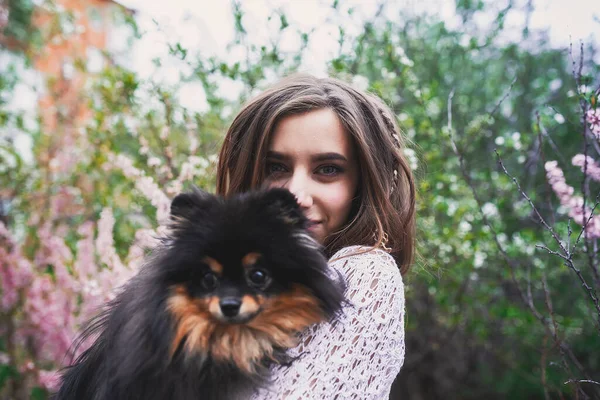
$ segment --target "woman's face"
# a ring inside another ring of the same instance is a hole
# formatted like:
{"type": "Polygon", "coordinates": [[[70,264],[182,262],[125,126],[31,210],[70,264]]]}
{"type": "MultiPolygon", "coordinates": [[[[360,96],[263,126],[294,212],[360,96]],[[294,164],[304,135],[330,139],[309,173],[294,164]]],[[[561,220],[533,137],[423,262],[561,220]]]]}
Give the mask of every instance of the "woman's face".
{"type": "Polygon", "coordinates": [[[355,151],[351,138],[345,131],[336,114],[330,109],[320,109],[302,114],[285,117],[277,125],[269,146],[266,165],[266,182],[268,187],[285,187],[295,195],[301,207],[310,221],[309,231],[321,244],[329,234],[341,228],[347,221],[358,184],[359,174],[355,151]]]}

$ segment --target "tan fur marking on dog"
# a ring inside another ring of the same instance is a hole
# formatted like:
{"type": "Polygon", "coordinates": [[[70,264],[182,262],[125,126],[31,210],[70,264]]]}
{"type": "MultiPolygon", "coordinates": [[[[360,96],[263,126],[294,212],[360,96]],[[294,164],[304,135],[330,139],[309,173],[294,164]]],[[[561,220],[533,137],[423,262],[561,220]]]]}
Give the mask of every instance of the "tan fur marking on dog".
{"type": "Polygon", "coordinates": [[[242,302],[239,313],[242,316],[246,316],[254,314],[260,310],[260,306],[257,300],[252,296],[248,295],[244,295],[242,298],[242,302]]]}
{"type": "MultiPolygon", "coordinates": [[[[247,295],[244,295],[241,300],[242,302],[240,307],[239,314],[242,317],[248,317],[256,313],[260,310],[260,305],[258,299],[254,299],[253,296],[247,295]]],[[[220,299],[216,296],[211,298],[208,302],[208,310],[216,319],[225,318],[220,307],[220,299]]]]}
{"type": "Polygon", "coordinates": [[[220,314],[219,298],[215,297],[204,299],[191,299],[184,286],[175,286],[167,302],[169,311],[176,319],[176,333],[172,343],[172,356],[185,338],[185,351],[191,353],[198,352],[209,353],[217,361],[232,362],[241,370],[250,374],[255,372],[255,367],[265,357],[273,357],[274,347],[291,348],[297,345],[296,334],[316,323],[322,322],[324,318],[317,299],[313,297],[307,289],[297,285],[290,291],[271,298],[244,296],[242,306],[248,309],[263,308],[256,317],[244,324],[228,324],[220,321],[211,314],[217,307],[220,314]]]}
{"type": "Polygon", "coordinates": [[[172,288],[172,293],[167,302],[167,309],[173,316],[176,322],[176,328],[171,347],[171,357],[180,345],[183,338],[187,336],[185,347],[189,350],[195,349],[206,352],[208,349],[208,339],[213,328],[210,322],[210,318],[207,301],[203,299],[192,299],[183,285],[179,285],[172,288]]]}
{"type": "Polygon", "coordinates": [[[223,317],[220,306],[220,299],[216,296],[214,296],[209,299],[208,304],[208,310],[215,318],[219,318],[223,317]]]}
{"type": "Polygon", "coordinates": [[[309,326],[323,321],[325,318],[319,306],[318,300],[312,296],[308,290],[298,285],[291,291],[273,298],[267,299],[262,306],[263,310],[258,316],[249,322],[249,326],[267,335],[274,344],[283,347],[293,347],[292,341],[295,342],[295,333],[303,330],[309,326]]]}
{"type": "Polygon", "coordinates": [[[223,267],[221,263],[215,259],[207,256],[202,259],[202,262],[209,266],[209,267],[216,275],[221,276],[223,271],[223,267]]]}
{"type": "Polygon", "coordinates": [[[323,321],[324,317],[317,300],[305,289],[298,286],[291,291],[270,299],[260,299],[256,302],[262,302],[262,311],[253,319],[246,324],[222,324],[214,332],[215,336],[223,335],[220,340],[213,340],[211,347],[211,353],[215,359],[225,361],[233,361],[238,368],[249,373],[254,372],[254,366],[264,357],[272,357],[274,347],[291,348],[297,345],[296,333],[300,332],[309,326],[323,321]]]}
{"type": "Polygon", "coordinates": [[[262,255],[259,253],[255,252],[251,252],[247,254],[242,258],[242,264],[244,268],[248,268],[253,266],[262,255]]]}
{"type": "Polygon", "coordinates": [[[211,354],[215,360],[226,361],[233,362],[239,369],[248,373],[253,373],[255,369],[255,365],[266,355],[272,353],[272,346],[256,335],[256,333],[245,325],[239,324],[220,324],[214,332],[214,340],[211,347],[211,354]]]}

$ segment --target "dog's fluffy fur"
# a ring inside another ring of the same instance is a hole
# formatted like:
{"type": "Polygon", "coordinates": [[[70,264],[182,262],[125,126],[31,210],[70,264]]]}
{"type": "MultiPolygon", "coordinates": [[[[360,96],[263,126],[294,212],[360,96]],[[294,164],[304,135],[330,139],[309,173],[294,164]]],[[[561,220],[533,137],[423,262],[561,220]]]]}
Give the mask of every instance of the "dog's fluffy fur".
{"type": "Polygon", "coordinates": [[[307,221],[292,194],[282,188],[248,193],[225,199],[196,190],[178,195],[172,202],[170,232],[153,251],[139,273],[127,283],[121,292],[84,331],[80,341],[96,338],[92,346],[64,371],[61,387],[55,396],[56,400],[186,400],[247,398],[258,386],[268,384],[270,365],[290,363],[285,351],[296,345],[298,333],[313,324],[333,318],[340,310],[343,299],[343,284],[327,275],[327,261],[318,245],[306,232],[307,221]]]}

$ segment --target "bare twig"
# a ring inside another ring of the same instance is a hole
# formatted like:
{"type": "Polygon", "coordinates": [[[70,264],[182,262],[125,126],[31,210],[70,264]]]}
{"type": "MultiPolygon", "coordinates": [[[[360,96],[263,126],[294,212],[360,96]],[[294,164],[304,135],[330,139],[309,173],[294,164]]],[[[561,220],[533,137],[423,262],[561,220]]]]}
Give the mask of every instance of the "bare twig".
{"type": "MultiPolygon", "coordinates": [[[[542,160],[542,165],[545,165],[546,159],[543,147],[543,136],[546,136],[548,141],[553,149],[557,156],[562,159],[562,155],[558,148],[541,123],[540,116],[538,111],[536,111],[536,120],[538,135],[539,146],[539,150],[540,156],[542,160]]],[[[544,180],[546,189],[544,193],[546,200],[548,204],[548,208],[551,213],[551,223],[554,225],[556,221],[555,209],[552,203],[552,195],[553,191],[551,186],[548,180],[544,180]]]]}
{"type": "Polygon", "coordinates": [[[555,232],[553,228],[548,225],[543,217],[542,217],[530,198],[523,190],[520,185],[517,179],[509,174],[503,163],[501,158],[496,148],[494,151],[498,159],[498,163],[501,168],[506,176],[513,181],[519,192],[528,202],[532,208],[533,211],[539,220],[542,224],[550,233],[561,249],[565,254],[569,254],[567,250],[562,243],[560,239],[555,232]]]}
{"type": "MultiPolygon", "coordinates": [[[[575,248],[579,242],[581,237],[584,233],[585,229],[589,223],[592,218],[593,218],[595,209],[597,208],[600,203],[600,190],[596,196],[594,205],[590,212],[590,214],[588,218],[585,222],[580,233],[579,234],[573,247],[573,251],[575,248]]],[[[585,211],[584,214],[585,216],[585,211]]],[[[586,240],[587,242],[587,237],[586,240]]]]}
{"type": "Polygon", "coordinates": [[[569,261],[569,258],[566,256],[558,252],[554,251],[550,249],[546,246],[537,244],[535,247],[546,251],[551,254],[561,258],[566,261],[569,261]]]}
{"type": "Polygon", "coordinates": [[[541,380],[544,393],[545,400],[551,400],[548,392],[547,383],[546,371],[547,363],[546,358],[547,360],[547,346],[548,336],[546,335],[543,340],[542,349],[542,353],[540,358],[541,380]]]}
{"type": "MultiPolygon", "coordinates": [[[[560,341],[558,333],[558,326],[556,320],[554,316],[554,312],[552,304],[551,297],[546,278],[546,274],[542,273],[542,286],[544,293],[545,304],[549,314],[553,329],[552,334],[556,346],[560,349],[562,354],[562,346],[565,342],[560,341]]],[[[566,361],[564,355],[561,359],[563,363],[563,367],[568,371],[570,375],[574,375],[566,361]]],[[[582,394],[585,397],[587,397],[578,384],[576,387],[576,395],[582,394]]],[[[576,359],[575,359],[575,363],[582,372],[582,368],[579,363],[576,359]]]]}
{"type": "Polygon", "coordinates": [[[554,333],[558,336],[558,328],[555,317],[550,294],[545,273],[542,273],[542,287],[544,292],[545,298],[545,303],[552,322],[552,325],[554,329],[554,333]]]}
{"type": "Polygon", "coordinates": [[[528,263],[527,268],[527,297],[530,304],[533,305],[534,303],[531,288],[531,276],[530,278],[531,272],[531,265],[532,264],[528,263]]]}
{"type": "Polygon", "coordinates": [[[490,117],[493,117],[496,112],[497,112],[501,105],[504,101],[510,94],[514,85],[517,81],[517,77],[515,77],[511,83],[508,89],[503,96],[495,106],[489,114],[490,117]]]}
{"type": "Polygon", "coordinates": [[[572,251],[570,247],[571,245],[571,240],[572,234],[571,223],[572,219],[570,217],[567,221],[567,243],[567,249],[570,251],[572,251]]]}
{"type": "Polygon", "coordinates": [[[584,41],[580,40],[580,52],[579,69],[577,75],[578,83],[580,83],[581,82],[582,72],[584,61],[584,47],[583,42],[584,41]]]}
{"type": "MultiPolygon", "coordinates": [[[[569,53],[571,57],[572,63],[572,73],[576,83],[576,89],[578,96],[580,99],[580,106],[582,102],[581,97],[580,87],[581,83],[581,64],[580,66],[579,75],[577,72],[576,61],[573,52],[573,47],[572,38],[570,37],[569,53]]],[[[583,57],[583,53],[582,51],[581,57],[583,57]]]]}
{"type": "Polygon", "coordinates": [[[562,165],[567,164],[567,162],[563,156],[560,150],[547,131],[542,123],[541,124],[539,113],[536,113],[537,123],[540,132],[546,139],[554,151],[554,152],[559,159],[562,165]]]}

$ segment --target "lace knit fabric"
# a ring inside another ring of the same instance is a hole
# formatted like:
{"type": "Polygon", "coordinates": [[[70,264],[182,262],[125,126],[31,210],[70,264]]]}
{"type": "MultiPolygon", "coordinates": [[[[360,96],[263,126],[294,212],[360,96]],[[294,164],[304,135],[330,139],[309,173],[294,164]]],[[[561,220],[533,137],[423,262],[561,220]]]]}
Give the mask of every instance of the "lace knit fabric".
{"type": "Polygon", "coordinates": [[[254,395],[251,400],[352,399],[387,400],[393,382],[403,363],[405,351],[404,330],[404,288],[400,272],[393,258],[382,250],[373,250],[360,254],[354,254],[363,251],[358,245],[339,250],[331,259],[330,266],[341,273],[347,284],[346,298],[350,301],[350,306],[345,307],[343,315],[334,322],[313,326],[302,334],[300,345],[290,351],[292,356],[301,356],[288,367],[278,367],[273,370],[273,382],[268,389],[264,389],[254,395]]]}

